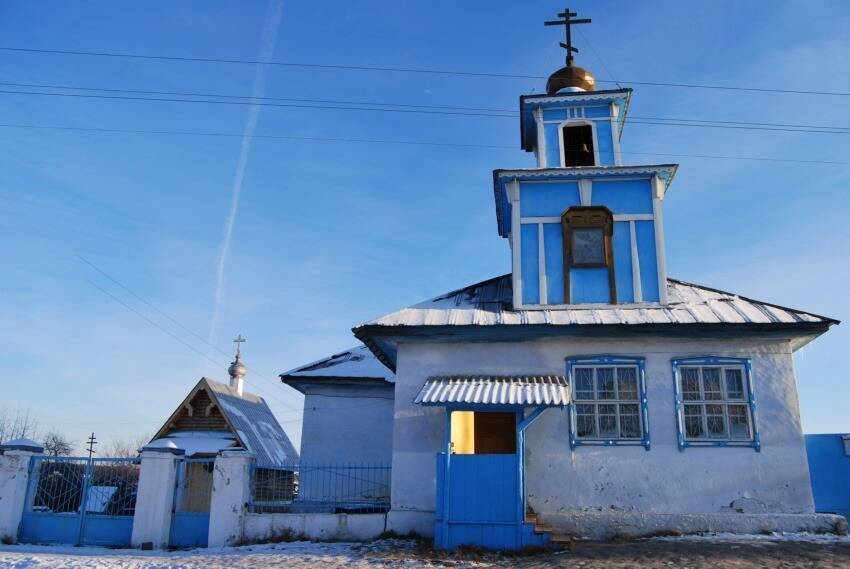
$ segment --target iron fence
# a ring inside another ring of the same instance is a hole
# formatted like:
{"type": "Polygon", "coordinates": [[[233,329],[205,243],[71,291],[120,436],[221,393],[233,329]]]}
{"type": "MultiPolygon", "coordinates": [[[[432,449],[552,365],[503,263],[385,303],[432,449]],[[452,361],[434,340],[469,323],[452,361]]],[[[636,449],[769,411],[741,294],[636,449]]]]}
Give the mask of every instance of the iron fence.
{"type": "Polygon", "coordinates": [[[140,464],[138,459],[93,459],[66,457],[38,457],[33,460],[33,467],[27,511],[43,513],[85,513],[91,515],[122,516],[134,516],[140,464]]]}
{"type": "Polygon", "coordinates": [[[255,465],[252,474],[250,511],[257,513],[302,512],[354,513],[368,513],[389,511],[391,470],[390,465],[362,464],[292,464],[288,465],[255,465]]]}

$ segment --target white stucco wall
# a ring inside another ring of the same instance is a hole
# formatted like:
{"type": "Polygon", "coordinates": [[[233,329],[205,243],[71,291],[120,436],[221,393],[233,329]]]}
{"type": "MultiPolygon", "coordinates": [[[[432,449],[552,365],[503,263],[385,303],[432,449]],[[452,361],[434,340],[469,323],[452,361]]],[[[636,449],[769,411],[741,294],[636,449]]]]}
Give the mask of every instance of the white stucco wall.
{"type": "Polygon", "coordinates": [[[655,513],[719,513],[732,511],[803,513],[813,512],[813,502],[799,414],[797,391],[789,342],[775,339],[686,340],[682,339],[592,339],[568,338],[509,343],[407,342],[399,344],[394,417],[392,509],[388,521],[389,529],[402,533],[412,530],[428,535],[432,532],[435,494],[435,454],[444,448],[444,408],[423,408],[412,401],[428,376],[455,374],[564,374],[566,357],[580,355],[615,354],[645,357],[651,450],[640,447],[569,447],[567,413],[557,409],[547,410],[527,432],[526,475],[529,504],[546,519],[567,511],[619,511],[655,513]],[[677,447],[674,389],[671,358],[710,355],[752,358],[753,379],[758,405],[758,427],[761,435],[762,453],[750,448],[689,448],[682,452],[677,447]]]}
{"type": "Polygon", "coordinates": [[[249,542],[260,542],[273,541],[284,536],[290,539],[308,539],[322,541],[367,541],[375,539],[386,530],[386,514],[341,514],[303,513],[258,514],[250,513],[245,516],[244,527],[244,541],[249,542]]]}
{"type": "Polygon", "coordinates": [[[391,384],[384,386],[313,385],[306,387],[300,461],[304,464],[390,464],[392,459],[392,440],[393,388],[391,384]]]}
{"type": "Polygon", "coordinates": [[[170,449],[142,450],[141,457],[141,464],[131,540],[133,547],[140,547],[144,544],[150,544],[153,549],[164,549],[168,547],[171,524],[178,456],[171,453],[170,449]]]}
{"type": "Polygon", "coordinates": [[[29,467],[33,453],[24,451],[10,450],[0,454],[0,539],[17,540],[18,532],[24,509],[29,477],[29,467]]]}

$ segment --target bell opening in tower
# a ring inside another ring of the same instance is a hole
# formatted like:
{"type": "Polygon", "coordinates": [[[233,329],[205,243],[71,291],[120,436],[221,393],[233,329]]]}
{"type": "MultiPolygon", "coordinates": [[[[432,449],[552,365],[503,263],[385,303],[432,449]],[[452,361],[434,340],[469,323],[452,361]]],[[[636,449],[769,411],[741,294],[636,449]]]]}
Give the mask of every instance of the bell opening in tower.
{"type": "Polygon", "coordinates": [[[591,166],[595,165],[595,161],[593,137],[593,131],[591,125],[567,125],[562,128],[563,152],[563,166],[567,167],[582,166],[591,166]]]}

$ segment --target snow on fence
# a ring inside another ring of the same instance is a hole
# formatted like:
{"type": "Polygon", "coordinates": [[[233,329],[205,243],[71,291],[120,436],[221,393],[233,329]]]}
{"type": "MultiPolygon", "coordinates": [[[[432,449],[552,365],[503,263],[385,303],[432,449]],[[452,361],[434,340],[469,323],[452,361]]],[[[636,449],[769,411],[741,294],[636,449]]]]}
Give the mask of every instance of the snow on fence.
{"type": "Polygon", "coordinates": [[[268,465],[257,464],[252,468],[251,483],[251,498],[248,511],[255,513],[382,513],[388,511],[390,506],[390,490],[391,466],[384,464],[310,464],[268,465]]]}

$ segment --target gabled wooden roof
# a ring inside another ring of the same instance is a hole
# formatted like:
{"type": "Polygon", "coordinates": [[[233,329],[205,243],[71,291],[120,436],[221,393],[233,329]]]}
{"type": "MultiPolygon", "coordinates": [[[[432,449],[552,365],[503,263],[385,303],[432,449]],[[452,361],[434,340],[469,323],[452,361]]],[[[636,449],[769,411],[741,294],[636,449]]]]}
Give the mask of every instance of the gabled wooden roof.
{"type": "Polygon", "coordinates": [[[206,378],[201,378],[180,405],[170,416],[153,438],[153,440],[183,432],[211,432],[222,431],[231,433],[239,446],[255,454],[258,464],[269,465],[292,463],[298,461],[298,453],[263,398],[247,392],[240,394],[228,385],[206,378]]]}

